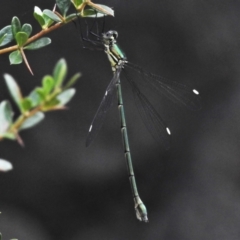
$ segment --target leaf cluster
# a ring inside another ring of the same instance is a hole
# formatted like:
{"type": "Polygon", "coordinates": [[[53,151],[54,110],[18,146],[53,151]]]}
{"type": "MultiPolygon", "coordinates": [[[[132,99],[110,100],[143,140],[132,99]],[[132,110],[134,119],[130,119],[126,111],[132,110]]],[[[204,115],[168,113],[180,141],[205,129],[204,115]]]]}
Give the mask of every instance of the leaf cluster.
{"type": "Polygon", "coordinates": [[[12,18],[11,25],[6,26],[0,30],[0,47],[6,46],[8,44],[13,41],[17,42],[15,46],[10,47],[0,50],[0,54],[10,52],[9,57],[10,64],[19,64],[24,61],[30,72],[33,74],[29,63],[25,54],[25,50],[35,50],[46,46],[51,43],[51,39],[42,36],[74,20],[77,16],[84,17],[102,17],[105,15],[112,15],[113,17],[114,13],[112,9],[104,5],[94,3],[89,0],[56,0],[56,4],[53,10],[46,9],[42,11],[39,7],[35,6],[34,9],[33,15],[41,27],[41,31],[33,36],[31,36],[32,28],[31,24],[27,23],[22,25],[18,17],[15,16],[12,18]],[[77,12],[73,13],[67,14],[71,5],[75,7],[77,12]],[[58,11],[56,10],[56,6],[60,10],[58,11]]]}
{"type": "Polygon", "coordinates": [[[5,81],[11,96],[12,97],[20,112],[20,116],[14,119],[14,113],[11,104],[8,100],[5,100],[0,103],[0,140],[5,139],[9,139],[16,140],[22,145],[24,144],[19,135],[20,131],[30,128],[36,125],[42,121],[45,116],[45,112],[54,110],[65,109],[66,107],[65,105],[71,100],[75,93],[75,89],[71,87],[81,75],[78,73],[76,74],[65,83],[64,82],[67,72],[67,65],[65,60],[61,58],[58,62],[55,67],[52,75],[47,75],[43,77],[41,86],[37,87],[26,96],[23,96],[20,88],[17,83],[11,75],[7,74],[4,75],[5,81]]]}

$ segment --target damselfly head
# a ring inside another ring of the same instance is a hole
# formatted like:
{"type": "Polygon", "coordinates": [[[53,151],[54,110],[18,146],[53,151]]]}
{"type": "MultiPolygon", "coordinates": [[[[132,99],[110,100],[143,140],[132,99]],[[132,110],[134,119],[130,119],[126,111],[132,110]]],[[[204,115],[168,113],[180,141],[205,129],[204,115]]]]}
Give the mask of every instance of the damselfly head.
{"type": "Polygon", "coordinates": [[[114,30],[110,30],[110,31],[103,33],[102,36],[103,41],[105,44],[109,44],[115,42],[116,42],[116,40],[118,36],[118,32],[114,30]]]}

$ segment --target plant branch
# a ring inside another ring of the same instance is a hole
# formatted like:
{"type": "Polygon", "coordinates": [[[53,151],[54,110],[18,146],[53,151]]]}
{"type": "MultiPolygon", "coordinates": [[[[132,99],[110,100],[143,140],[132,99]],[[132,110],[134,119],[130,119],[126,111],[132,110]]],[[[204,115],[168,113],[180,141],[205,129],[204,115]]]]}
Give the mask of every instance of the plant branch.
{"type": "MultiPolygon", "coordinates": [[[[44,29],[27,40],[27,42],[23,45],[26,45],[32,42],[33,42],[39,38],[59,28],[68,23],[70,22],[62,22],[60,23],[56,23],[56,24],[52,26],[47,29],[44,29]]],[[[18,45],[16,45],[6,48],[0,50],[0,54],[4,54],[5,53],[14,51],[18,49],[19,48],[18,45]]]]}

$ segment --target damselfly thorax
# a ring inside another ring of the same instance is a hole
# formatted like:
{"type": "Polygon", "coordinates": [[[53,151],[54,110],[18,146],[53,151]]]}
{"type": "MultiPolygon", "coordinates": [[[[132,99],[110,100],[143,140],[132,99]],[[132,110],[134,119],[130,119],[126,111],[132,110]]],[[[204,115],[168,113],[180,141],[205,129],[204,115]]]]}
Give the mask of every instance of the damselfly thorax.
{"type": "Polygon", "coordinates": [[[117,44],[117,42],[116,40],[118,35],[117,31],[111,30],[107,32],[102,34],[102,41],[104,45],[104,50],[108,57],[108,59],[112,67],[112,71],[115,72],[117,68],[121,67],[122,69],[125,63],[127,63],[127,59],[125,55],[121,50],[117,44]]]}

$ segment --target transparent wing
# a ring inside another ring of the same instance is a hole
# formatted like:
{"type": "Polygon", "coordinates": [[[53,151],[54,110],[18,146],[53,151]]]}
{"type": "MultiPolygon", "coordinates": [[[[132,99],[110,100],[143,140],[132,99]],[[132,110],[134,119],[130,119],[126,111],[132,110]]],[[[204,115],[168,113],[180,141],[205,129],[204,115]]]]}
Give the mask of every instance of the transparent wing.
{"type": "Polygon", "coordinates": [[[168,127],[167,128],[163,120],[148,100],[143,93],[141,93],[139,89],[133,80],[129,77],[125,71],[124,70],[124,75],[130,84],[133,92],[135,103],[139,112],[140,115],[146,127],[156,141],[167,150],[168,149],[170,148],[170,131],[168,127]]]}
{"type": "Polygon", "coordinates": [[[113,77],[107,88],[103,98],[97,111],[90,126],[86,141],[86,146],[89,146],[96,136],[102,126],[103,123],[107,112],[111,106],[113,101],[113,97],[116,89],[116,84],[119,78],[120,73],[122,69],[123,68],[118,68],[115,72],[113,77]]]}
{"type": "Polygon", "coordinates": [[[132,63],[128,62],[125,66],[130,68],[134,70],[140,74],[140,76],[143,76],[145,81],[149,82],[153,88],[159,92],[167,97],[174,102],[179,103],[179,102],[184,105],[191,110],[197,110],[201,109],[201,103],[198,91],[196,89],[192,89],[184,85],[170,80],[162,77],[145,71],[140,67],[132,63]]]}

